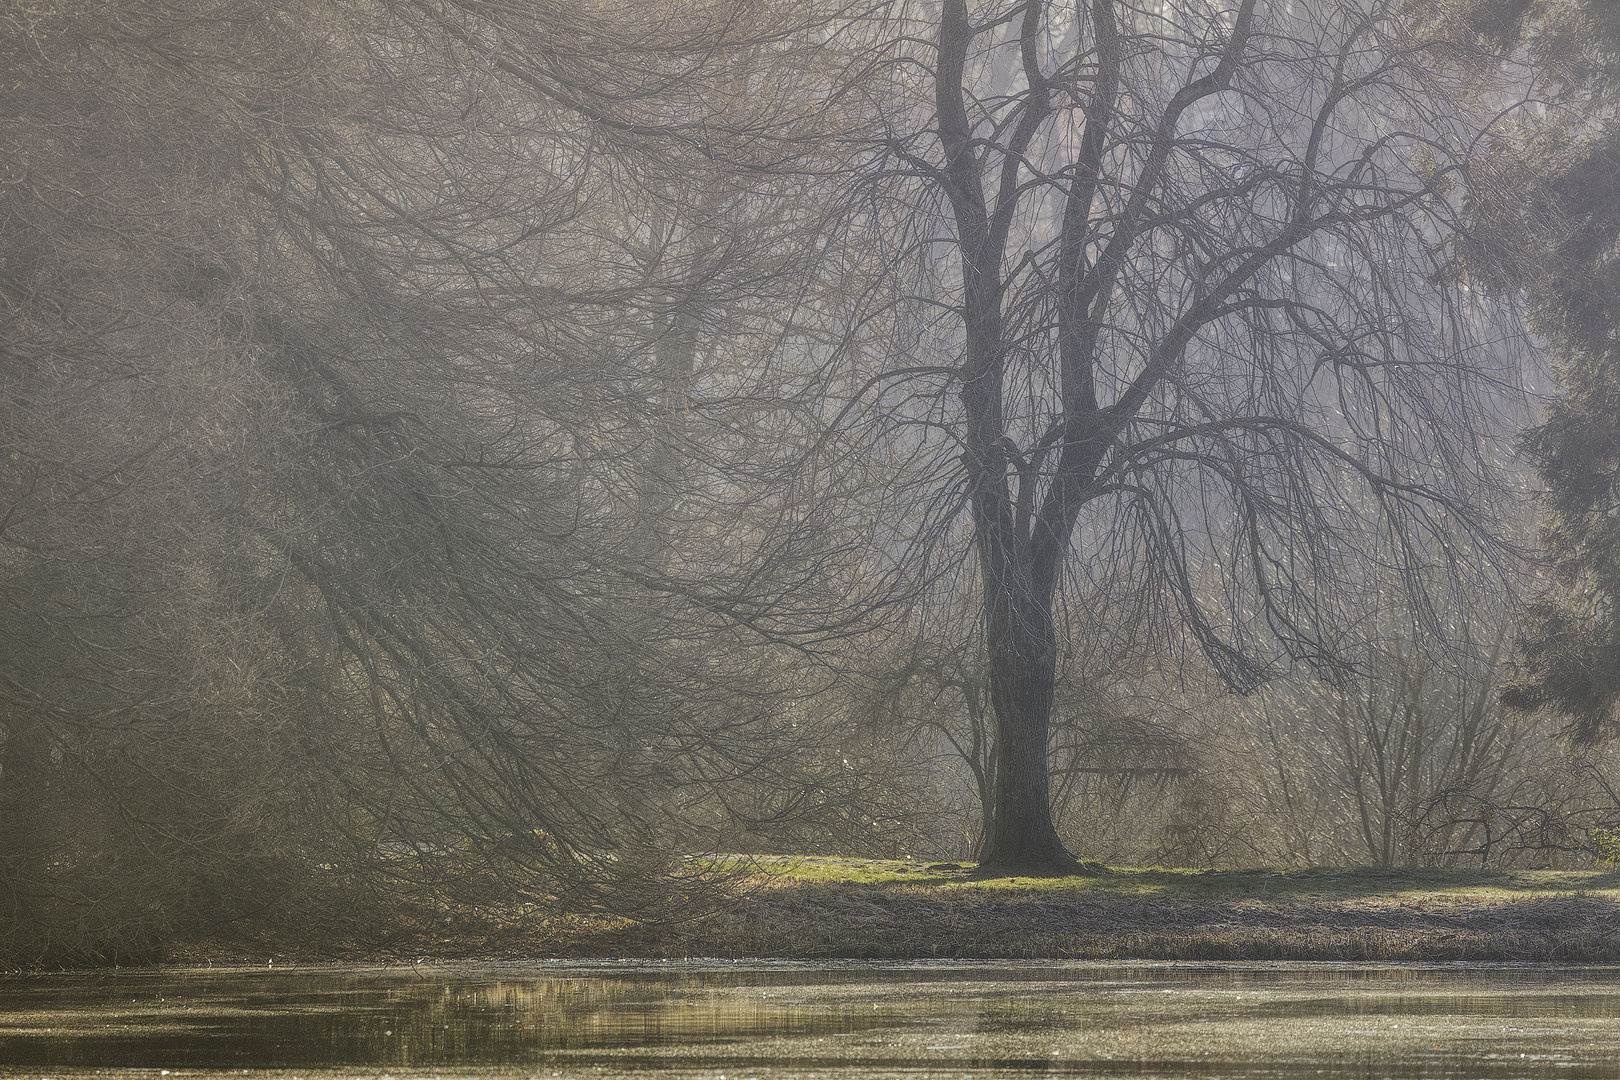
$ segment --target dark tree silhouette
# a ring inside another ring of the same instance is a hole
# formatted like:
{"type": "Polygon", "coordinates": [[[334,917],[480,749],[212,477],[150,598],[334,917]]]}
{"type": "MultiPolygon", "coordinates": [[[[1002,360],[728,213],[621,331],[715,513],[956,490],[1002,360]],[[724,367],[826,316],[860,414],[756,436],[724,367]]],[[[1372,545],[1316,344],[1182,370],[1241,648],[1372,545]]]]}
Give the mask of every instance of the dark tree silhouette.
{"type": "Polygon", "coordinates": [[[1074,866],[1050,820],[1047,755],[1064,573],[1097,559],[1132,558],[1174,604],[1180,624],[1234,690],[1253,689],[1282,657],[1340,671],[1353,653],[1353,632],[1334,620],[1334,596],[1383,560],[1417,593],[1432,570],[1487,539],[1496,464],[1490,438],[1497,358],[1482,348],[1475,302],[1443,279],[1437,246],[1455,219],[1451,195],[1480,126],[1461,102],[1459,54],[1397,4],[1365,0],[1266,5],[1250,0],[1156,4],[947,1],[915,9],[902,44],[904,85],[919,86],[912,113],[896,107],[881,152],[883,176],[916,211],[904,240],[922,250],[936,285],[922,299],[948,313],[913,340],[942,359],[956,408],[937,417],[959,459],[981,579],[997,762],[984,864],[1004,870],[1074,866]]]}

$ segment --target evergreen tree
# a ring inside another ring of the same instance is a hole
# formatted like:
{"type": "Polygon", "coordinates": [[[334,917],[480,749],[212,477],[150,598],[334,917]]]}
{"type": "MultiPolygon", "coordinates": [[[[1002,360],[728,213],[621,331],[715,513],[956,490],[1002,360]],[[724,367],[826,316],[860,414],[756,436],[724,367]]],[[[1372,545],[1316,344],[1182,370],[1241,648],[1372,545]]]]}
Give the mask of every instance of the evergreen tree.
{"type": "Polygon", "coordinates": [[[1470,270],[1500,288],[1520,290],[1528,301],[1531,324],[1556,368],[1562,391],[1524,442],[1545,485],[1542,539],[1559,585],[1532,601],[1520,615],[1518,676],[1503,690],[1504,702],[1525,709],[1548,707],[1569,717],[1571,737],[1588,745],[1612,734],[1620,717],[1620,630],[1613,604],[1620,586],[1620,362],[1620,262],[1614,255],[1620,235],[1620,126],[1611,118],[1620,96],[1620,8],[1603,0],[1574,0],[1528,5],[1522,2],[1480,5],[1473,13],[1476,27],[1526,58],[1537,73],[1525,117],[1491,154],[1490,183],[1481,185],[1468,259],[1470,270]]]}

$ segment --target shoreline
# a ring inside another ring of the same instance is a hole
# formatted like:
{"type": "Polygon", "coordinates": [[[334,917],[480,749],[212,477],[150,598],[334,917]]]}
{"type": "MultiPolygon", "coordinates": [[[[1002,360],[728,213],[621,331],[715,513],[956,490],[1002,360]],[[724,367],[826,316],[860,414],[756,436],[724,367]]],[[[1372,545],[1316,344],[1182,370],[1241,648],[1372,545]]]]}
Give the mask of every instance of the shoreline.
{"type": "Polygon", "coordinates": [[[1594,963],[1620,961],[1620,905],[1608,898],[1554,897],[1475,903],[1418,904],[1396,901],[1224,901],[1006,897],[970,904],[859,893],[834,898],[757,900],[685,928],[638,928],[577,934],[554,942],[545,955],[572,958],[607,955],[651,959],[709,956],[719,959],[936,959],[1266,961],[1274,960],[1447,962],[1464,961],[1594,963]]]}
{"type": "Polygon", "coordinates": [[[171,949],[166,963],[295,963],[332,961],[619,960],[1054,960],[1620,963],[1620,875],[1612,871],[1119,871],[1102,878],[972,880],[966,872],[928,875],[904,868],[873,880],[840,880],[774,873],[703,914],[681,922],[645,924],[607,917],[531,915],[474,909],[451,916],[442,924],[405,928],[385,942],[282,949],[273,941],[200,942],[171,949]]]}

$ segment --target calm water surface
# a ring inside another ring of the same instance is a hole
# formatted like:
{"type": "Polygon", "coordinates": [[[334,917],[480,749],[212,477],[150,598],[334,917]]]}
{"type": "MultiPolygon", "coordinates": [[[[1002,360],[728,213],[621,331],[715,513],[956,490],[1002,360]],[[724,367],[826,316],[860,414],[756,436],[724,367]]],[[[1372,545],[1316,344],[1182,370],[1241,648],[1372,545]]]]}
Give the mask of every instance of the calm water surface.
{"type": "Polygon", "coordinates": [[[655,1076],[665,1080],[855,1080],[1046,1075],[1091,1077],[1476,1078],[1620,1077],[1620,968],[1343,966],[1337,965],[904,964],[848,963],[492,964],[373,968],[182,969],[0,978],[0,1077],[197,1076],[600,1078],[655,1076]]]}

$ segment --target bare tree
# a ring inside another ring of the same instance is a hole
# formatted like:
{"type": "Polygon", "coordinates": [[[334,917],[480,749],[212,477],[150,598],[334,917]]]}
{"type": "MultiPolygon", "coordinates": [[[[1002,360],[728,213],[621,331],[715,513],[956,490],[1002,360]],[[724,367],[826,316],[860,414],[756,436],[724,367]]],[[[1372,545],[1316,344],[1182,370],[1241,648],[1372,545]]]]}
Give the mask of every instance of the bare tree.
{"type": "MultiPolygon", "coordinates": [[[[929,282],[908,340],[894,379],[910,378],[897,414],[930,424],[959,463],[980,575],[996,749],[992,825],[983,862],[998,869],[1074,866],[1050,819],[1048,755],[1055,677],[1064,644],[1056,612],[1066,573],[1106,566],[1160,587],[1166,626],[1179,625],[1234,690],[1253,690],[1286,657],[1340,677],[1353,661],[1358,631],[1335,617],[1336,597],[1382,569],[1415,594],[1488,561],[1497,464],[1491,439],[1504,370],[1480,305],[1445,281],[1439,251],[1478,126],[1446,73],[1451,56],[1396,4],[1377,0],[1260,3],[1255,0],[1179,0],[1156,4],[947,1],[903,9],[896,96],[873,188],[907,203],[911,214],[890,221],[895,250],[920,256],[929,282]],[[926,416],[915,402],[919,379],[953,395],[926,416]],[[1211,594],[1197,583],[1199,565],[1218,568],[1222,586],[1211,594]],[[1371,556],[1376,537],[1394,537],[1394,555],[1380,566],[1371,556]]],[[[1413,609],[1424,633],[1437,630],[1420,601],[1413,609]]]]}
{"type": "Polygon", "coordinates": [[[106,20],[93,9],[8,7],[0,16],[8,77],[0,303],[4,303],[0,563],[5,579],[0,695],[10,955],[118,940],[117,926],[55,931],[113,909],[153,913],[150,927],[124,927],[139,942],[262,908],[324,866],[369,883],[415,876],[433,892],[506,887],[543,902],[644,910],[669,892],[634,888],[684,871],[668,849],[696,792],[791,780],[792,644],[858,628],[860,550],[830,510],[856,446],[817,443],[814,385],[769,361],[800,346],[790,323],[815,257],[820,109],[788,93],[823,37],[797,12],[727,3],[629,7],[410,2],[202,4],[138,0],[106,20]],[[240,903],[209,903],[234,878],[240,903]]]}
{"type": "Polygon", "coordinates": [[[1495,701],[1502,640],[1461,671],[1436,662],[1404,637],[1405,629],[1390,625],[1364,672],[1333,686],[1304,674],[1269,686],[1245,712],[1259,732],[1279,816],[1286,817],[1298,838],[1294,850],[1323,861],[1399,866],[1418,857],[1409,824],[1412,808],[1448,791],[1489,801],[1502,795],[1545,757],[1549,748],[1522,719],[1513,717],[1495,701]]]}

